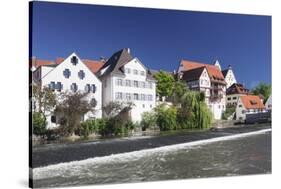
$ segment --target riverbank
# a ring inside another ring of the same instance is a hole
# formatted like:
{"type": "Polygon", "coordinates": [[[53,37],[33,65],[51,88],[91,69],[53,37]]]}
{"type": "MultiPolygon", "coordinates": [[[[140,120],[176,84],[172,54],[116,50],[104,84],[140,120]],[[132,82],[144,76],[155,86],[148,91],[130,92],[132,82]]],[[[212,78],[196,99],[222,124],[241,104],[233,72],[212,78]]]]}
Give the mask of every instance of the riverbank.
{"type": "Polygon", "coordinates": [[[227,136],[242,133],[250,132],[259,130],[271,128],[271,124],[260,124],[258,125],[246,125],[238,127],[220,128],[213,129],[204,131],[196,131],[176,132],[169,134],[165,134],[157,136],[152,136],[130,137],[107,140],[101,140],[88,142],[68,144],[53,144],[37,146],[32,148],[32,168],[40,167],[65,162],[75,161],[82,160],[95,157],[99,157],[128,152],[159,147],[164,146],[183,143],[207,139],[218,137],[227,136]]]}

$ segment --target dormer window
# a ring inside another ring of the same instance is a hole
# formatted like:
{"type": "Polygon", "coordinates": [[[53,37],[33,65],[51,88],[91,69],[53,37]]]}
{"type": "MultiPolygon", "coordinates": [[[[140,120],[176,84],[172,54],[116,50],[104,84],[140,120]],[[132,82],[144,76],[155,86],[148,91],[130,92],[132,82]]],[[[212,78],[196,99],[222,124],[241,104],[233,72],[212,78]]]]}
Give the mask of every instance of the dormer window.
{"type": "Polygon", "coordinates": [[[91,87],[90,84],[86,84],[85,88],[85,92],[89,93],[91,91],[91,87]]]}
{"type": "Polygon", "coordinates": [[[251,105],[256,105],[258,103],[256,101],[250,100],[251,105]]]}
{"type": "Polygon", "coordinates": [[[74,55],[71,59],[71,63],[74,65],[78,64],[78,58],[75,56],[74,55]]]}
{"type": "Polygon", "coordinates": [[[69,69],[65,69],[63,72],[63,74],[65,78],[69,78],[71,74],[71,73],[69,69]]]}
{"type": "Polygon", "coordinates": [[[81,70],[78,72],[78,76],[81,80],[85,78],[85,74],[83,70],[81,70]]]}
{"type": "Polygon", "coordinates": [[[71,87],[71,91],[74,92],[76,92],[78,89],[78,87],[76,83],[72,83],[71,87]]]}

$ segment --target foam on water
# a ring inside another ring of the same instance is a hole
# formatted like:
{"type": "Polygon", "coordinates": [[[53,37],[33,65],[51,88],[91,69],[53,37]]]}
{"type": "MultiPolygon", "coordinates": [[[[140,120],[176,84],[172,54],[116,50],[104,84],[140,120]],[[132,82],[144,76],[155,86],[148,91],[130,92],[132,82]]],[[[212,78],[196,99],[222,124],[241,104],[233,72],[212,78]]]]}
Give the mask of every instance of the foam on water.
{"type": "Polygon", "coordinates": [[[33,179],[35,180],[49,178],[56,177],[60,176],[61,177],[79,174],[74,170],[78,170],[82,167],[87,167],[89,164],[91,167],[114,162],[125,162],[137,160],[143,157],[148,155],[152,155],[156,153],[170,153],[182,149],[187,149],[197,147],[201,145],[217,142],[228,140],[238,139],[244,137],[270,132],[272,129],[262,129],[264,130],[255,131],[246,133],[236,134],[228,136],[219,137],[208,139],[191,142],[184,143],[166,146],[161,147],[130,152],[117,154],[113,154],[108,156],[91,158],[83,160],[57,164],[44,167],[34,168],[33,171],[33,179]]]}

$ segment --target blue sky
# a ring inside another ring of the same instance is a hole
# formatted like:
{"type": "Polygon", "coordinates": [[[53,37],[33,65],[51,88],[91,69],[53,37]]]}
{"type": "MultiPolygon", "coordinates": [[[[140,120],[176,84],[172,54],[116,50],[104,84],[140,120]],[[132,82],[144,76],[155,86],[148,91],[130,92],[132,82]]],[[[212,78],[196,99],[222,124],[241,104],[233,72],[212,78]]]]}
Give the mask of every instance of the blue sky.
{"type": "Polygon", "coordinates": [[[217,59],[219,60],[223,69],[232,64],[238,82],[245,84],[249,88],[254,87],[257,83],[262,82],[271,83],[271,17],[267,16],[261,16],[230,14],[184,11],[119,7],[73,4],[41,2],[35,2],[33,8],[33,16],[32,55],[42,59],[46,59],[53,60],[58,57],[67,57],[70,53],[75,52],[82,58],[98,60],[102,56],[109,58],[113,53],[123,48],[130,48],[133,56],[138,57],[148,68],[172,71],[177,68],[180,60],[184,59],[197,61],[207,63],[212,63],[217,59]]]}

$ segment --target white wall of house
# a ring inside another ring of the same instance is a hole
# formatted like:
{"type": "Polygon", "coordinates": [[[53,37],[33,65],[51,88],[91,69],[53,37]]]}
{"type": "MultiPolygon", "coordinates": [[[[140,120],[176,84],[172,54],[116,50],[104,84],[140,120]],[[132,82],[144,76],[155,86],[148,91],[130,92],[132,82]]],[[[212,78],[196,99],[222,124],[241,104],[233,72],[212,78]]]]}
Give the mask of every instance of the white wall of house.
{"type": "MultiPolygon", "coordinates": [[[[62,85],[61,91],[75,92],[71,90],[71,86],[74,82],[77,86],[77,91],[85,92],[86,85],[90,85],[90,91],[86,98],[90,101],[94,98],[96,100],[97,104],[95,108],[95,112],[94,115],[89,113],[85,115],[84,119],[93,118],[101,118],[102,114],[102,85],[101,81],[96,77],[80,59],[75,53],[73,53],[61,63],[51,70],[49,66],[42,66],[41,69],[42,76],[41,83],[42,87],[46,86],[49,87],[53,82],[56,86],[59,81],[62,85]],[[71,62],[71,58],[75,55],[78,59],[78,63],[75,65],[71,62]],[[67,78],[64,73],[68,69],[71,75],[67,78]],[[79,72],[84,74],[83,80],[79,76],[79,72]],[[95,92],[93,92],[93,84],[95,87],[95,92]]],[[[51,122],[50,117],[48,117],[48,127],[54,127],[58,125],[51,122]]],[[[61,92],[59,90],[55,89],[56,94],[61,92]]]]}
{"type": "Polygon", "coordinates": [[[226,98],[226,105],[232,105],[236,106],[238,102],[240,96],[244,96],[246,94],[229,94],[231,95],[227,95],[226,98]]]}
{"type": "Polygon", "coordinates": [[[227,86],[227,88],[231,86],[232,84],[237,83],[235,76],[232,70],[233,69],[229,69],[225,77],[225,80],[227,84],[226,88],[227,86]]]}
{"type": "Polygon", "coordinates": [[[151,80],[147,80],[147,70],[137,58],[135,58],[128,63],[124,65],[125,76],[123,75],[111,74],[102,79],[103,81],[104,94],[103,95],[103,105],[105,105],[112,101],[133,102],[134,105],[131,111],[132,121],[136,122],[137,121],[141,121],[141,115],[143,112],[150,111],[155,107],[156,103],[156,86],[155,81],[151,80]]]}
{"type": "Polygon", "coordinates": [[[236,110],[236,120],[241,120],[241,121],[246,119],[246,109],[243,104],[240,98],[239,98],[237,103],[236,110]]]}
{"type": "Polygon", "coordinates": [[[271,94],[265,104],[266,109],[271,110],[272,108],[272,96],[271,94]]]}

